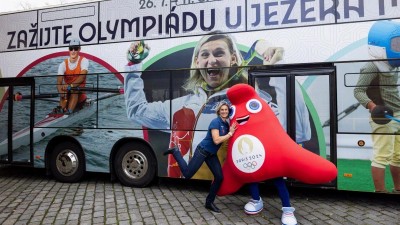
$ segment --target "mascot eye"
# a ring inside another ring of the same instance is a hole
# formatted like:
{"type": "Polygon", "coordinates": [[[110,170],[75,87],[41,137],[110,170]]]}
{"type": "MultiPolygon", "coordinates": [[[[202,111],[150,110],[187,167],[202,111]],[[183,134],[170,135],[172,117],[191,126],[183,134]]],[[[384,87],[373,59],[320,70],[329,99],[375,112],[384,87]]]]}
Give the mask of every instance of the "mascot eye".
{"type": "Polygon", "coordinates": [[[252,113],[257,113],[261,111],[262,107],[262,105],[260,101],[256,99],[252,99],[250,100],[246,103],[246,107],[249,112],[252,113]]]}
{"type": "Polygon", "coordinates": [[[232,119],[234,117],[236,109],[236,107],[232,105],[229,109],[229,118],[232,119]]]}

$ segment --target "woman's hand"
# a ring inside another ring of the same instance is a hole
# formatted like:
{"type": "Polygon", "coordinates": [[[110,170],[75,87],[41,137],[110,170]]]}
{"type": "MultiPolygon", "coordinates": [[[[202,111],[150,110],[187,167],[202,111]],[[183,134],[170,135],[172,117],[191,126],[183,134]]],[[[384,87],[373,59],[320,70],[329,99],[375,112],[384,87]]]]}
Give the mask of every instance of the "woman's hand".
{"type": "Polygon", "coordinates": [[[150,48],[145,42],[144,46],[141,46],[141,41],[135,41],[133,42],[132,42],[128,50],[130,52],[133,54],[135,54],[139,52],[140,54],[140,51],[144,51],[140,48],[142,47],[148,50],[150,50],[150,48]]]}
{"type": "Polygon", "coordinates": [[[228,134],[221,136],[219,134],[219,130],[217,129],[212,129],[211,132],[212,135],[213,141],[215,144],[219,144],[225,141],[226,141],[231,137],[232,137],[237,128],[237,123],[236,121],[230,126],[228,134]]]}
{"type": "Polygon", "coordinates": [[[236,121],[232,124],[231,125],[229,131],[228,135],[229,133],[230,137],[231,135],[232,137],[235,132],[237,128],[237,124],[238,124],[236,121]]]}
{"type": "Polygon", "coordinates": [[[264,57],[263,62],[264,65],[270,65],[274,64],[279,61],[282,60],[284,51],[282,47],[269,47],[263,54],[262,56],[264,57]]]}
{"type": "Polygon", "coordinates": [[[266,65],[270,65],[274,64],[279,61],[283,59],[284,49],[281,47],[272,47],[271,44],[264,40],[259,40],[256,44],[255,49],[258,54],[263,57],[263,64],[266,65]]]}
{"type": "Polygon", "coordinates": [[[132,42],[127,52],[127,60],[135,64],[141,63],[149,54],[150,47],[143,41],[135,41],[133,42],[132,42]]]}

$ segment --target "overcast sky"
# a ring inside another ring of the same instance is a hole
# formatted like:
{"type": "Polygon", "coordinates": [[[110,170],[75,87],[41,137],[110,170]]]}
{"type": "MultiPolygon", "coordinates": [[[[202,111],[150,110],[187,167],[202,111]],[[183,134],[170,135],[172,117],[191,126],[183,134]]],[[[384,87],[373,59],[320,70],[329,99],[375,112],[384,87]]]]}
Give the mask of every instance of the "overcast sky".
{"type": "Polygon", "coordinates": [[[11,12],[24,10],[31,9],[39,8],[48,6],[52,6],[64,4],[68,4],[78,2],[86,2],[89,0],[0,0],[0,5],[1,5],[0,9],[0,13],[11,12]]]}

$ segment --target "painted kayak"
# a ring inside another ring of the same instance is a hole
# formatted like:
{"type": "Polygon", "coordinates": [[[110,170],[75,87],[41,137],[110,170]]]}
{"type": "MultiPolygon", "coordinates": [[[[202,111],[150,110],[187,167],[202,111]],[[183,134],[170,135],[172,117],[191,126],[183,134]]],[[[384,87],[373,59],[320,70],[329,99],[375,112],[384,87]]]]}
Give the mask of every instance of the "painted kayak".
{"type": "MultiPolygon", "coordinates": [[[[33,130],[33,143],[36,143],[42,140],[46,137],[56,132],[60,128],[64,128],[70,126],[75,123],[79,121],[83,120],[89,117],[95,113],[97,109],[97,105],[98,100],[104,99],[117,95],[115,94],[112,94],[101,97],[103,98],[96,100],[89,99],[85,104],[82,109],[71,114],[55,113],[49,113],[44,119],[39,121],[35,123],[33,130]]],[[[13,134],[13,149],[16,149],[22,146],[30,145],[30,127],[27,127],[13,134]]],[[[0,155],[5,155],[8,151],[8,141],[7,139],[0,142],[0,155]]],[[[113,101],[104,101],[110,103],[113,101]]],[[[106,104],[100,104],[103,106],[106,104]]]]}

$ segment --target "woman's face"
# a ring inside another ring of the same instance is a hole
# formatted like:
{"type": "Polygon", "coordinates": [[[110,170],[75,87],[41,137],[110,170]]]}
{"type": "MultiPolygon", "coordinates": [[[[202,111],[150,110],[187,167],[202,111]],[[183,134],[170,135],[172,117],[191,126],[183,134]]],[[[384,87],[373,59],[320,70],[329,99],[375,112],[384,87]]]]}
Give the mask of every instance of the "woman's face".
{"type": "Polygon", "coordinates": [[[229,114],[229,109],[227,105],[224,105],[220,107],[219,114],[222,118],[228,118],[229,114]]]}
{"type": "Polygon", "coordinates": [[[209,86],[214,88],[217,87],[227,80],[229,76],[229,68],[221,69],[219,67],[229,67],[236,63],[236,56],[229,51],[228,45],[225,41],[221,39],[222,40],[216,40],[204,43],[201,47],[198,55],[196,59],[196,64],[197,68],[208,68],[204,70],[200,70],[201,75],[205,81],[209,86]]]}

